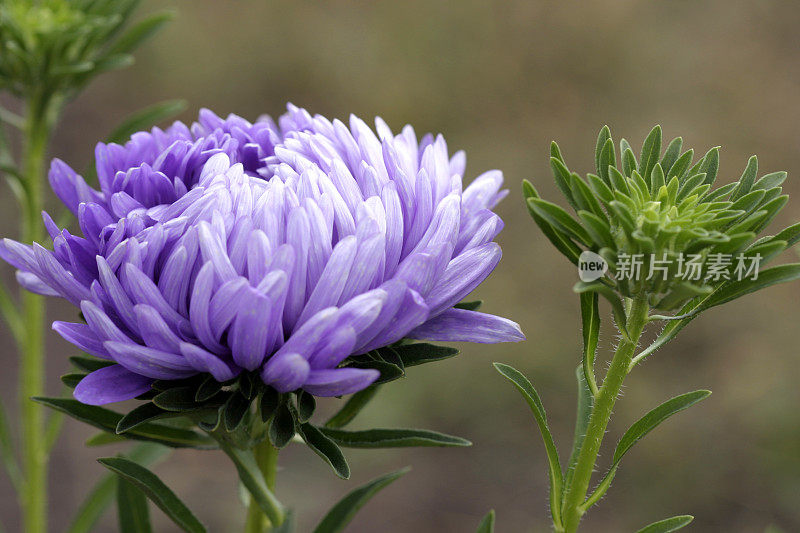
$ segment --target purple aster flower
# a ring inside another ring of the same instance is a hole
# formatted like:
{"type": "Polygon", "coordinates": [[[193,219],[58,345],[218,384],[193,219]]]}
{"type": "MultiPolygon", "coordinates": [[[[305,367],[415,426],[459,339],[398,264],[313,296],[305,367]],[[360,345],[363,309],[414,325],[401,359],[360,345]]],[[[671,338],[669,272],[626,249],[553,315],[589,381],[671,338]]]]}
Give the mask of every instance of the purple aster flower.
{"type": "Polygon", "coordinates": [[[337,396],[362,390],[378,378],[377,370],[348,366],[349,357],[387,346],[404,338],[491,343],[524,339],[517,324],[501,317],[453,307],[492,272],[502,253],[493,241],[504,224],[491,210],[504,195],[500,171],[485,172],[462,191],[465,157],[462,151],[450,158],[444,138],[427,135],[419,141],[409,125],[396,137],[381,119],[376,119],[377,135],[361,120],[351,116],[350,127],[291,106],[277,124],[267,117],[252,124],[233,115],[223,120],[205,109],[191,129],[180,122],[165,130],[136,133],[126,145],[98,144],[95,154],[100,190],[95,190],[61,160],[53,160],[49,176],[55,193],[78,218],[82,236],[73,235],[43,215],[54,249],[4,240],[0,255],[17,268],[20,284],[36,293],[63,297],[81,308],[85,323],[55,322],[52,328],[83,351],[116,363],[91,373],[76,387],[75,396],[84,403],[101,404],[133,398],[149,390],[153,380],[177,380],[206,372],[222,383],[247,370],[281,393],[301,389],[318,396],[337,396]]]}

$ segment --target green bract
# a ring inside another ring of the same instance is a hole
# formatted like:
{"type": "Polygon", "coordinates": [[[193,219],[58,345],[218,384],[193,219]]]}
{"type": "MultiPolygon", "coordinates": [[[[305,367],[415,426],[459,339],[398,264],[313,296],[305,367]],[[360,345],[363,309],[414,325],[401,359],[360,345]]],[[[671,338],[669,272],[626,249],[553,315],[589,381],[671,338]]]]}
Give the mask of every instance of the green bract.
{"type": "Polygon", "coordinates": [[[524,191],[532,217],[555,246],[576,265],[583,250],[589,250],[601,256],[609,266],[608,275],[590,283],[578,283],[577,292],[595,291],[605,295],[615,292],[624,298],[645,294],[651,307],[666,310],[676,309],[694,297],[707,295],[724,285],[757,278],[761,266],[800,239],[800,224],[795,224],[773,236],[759,237],[787,202],[788,196],[782,194],[781,185],[786,178],[786,172],[774,172],[758,178],[757,157],[751,157],[741,177],[736,181],[714,188],[719,166],[719,147],[713,148],[695,162],[693,149],[682,151],[682,138],[674,138],[663,152],[661,126],[654,127],[644,141],[638,161],[628,141],[620,140],[618,153],[607,125],[600,132],[595,153],[596,174],[587,174],[585,179],[569,170],[556,142],[552,143],[550,161],[556,183],[575,213],[571,215],[557,205],[541,198],[529,182],[524,182],[524,191]]]}
{"type": "Polygon", "coordinates": [[[159,29],[173,14],[166,12],[152,15],[123,31],[140,0],[45,0],[41,1],[23,0],[4,0],[0,5],[0,90],[6,89],[21,97],[45,90],[50,94],[65,93],[69,97],[99,73],[129,65],[134,61],[130,52],[159,29]]]}

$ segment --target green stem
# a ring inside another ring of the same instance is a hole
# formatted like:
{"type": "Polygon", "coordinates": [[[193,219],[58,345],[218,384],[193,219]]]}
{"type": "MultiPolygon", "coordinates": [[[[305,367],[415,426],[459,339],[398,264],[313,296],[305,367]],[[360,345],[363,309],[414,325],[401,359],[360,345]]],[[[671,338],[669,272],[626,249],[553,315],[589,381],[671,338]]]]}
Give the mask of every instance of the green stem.
{"type": "MultiPolygon", "coordinates": [[[[43,297],[22,290],[21,304],[24,329],[21,341],[20,386],[21,434],[24,480],[22,500],[25,533],[45,533],[47,526],[47,455],[45,437],[43,407],[29,398],[44,395],[44,331],[45,311],[43,297]]],[[[28,100],[24,144],[23,172],[26,196],[22,206],[22,222],[21,235],[22,241],[27,243],[42,240],[41,212],[43,205],[44,166],[47,146],[50,135],[49,108],[48,99],[34,96],[28,100]]]]}
{"type": "Polygon", "coordinates": [[[595,401],[571,481],[566,490],[562,512],[565,533],[574,533],[578,528],[581,518],[585,511],[581,507],[586,497],[602,441],[616,400],[628,371],[631,360],[636,350],[639,339],[646,323],[649,309],[646,298],[641,296],[632,300],[626,326],[628,337],[623,337],[616,351],[595,401]]]}
{"type": "MultiPolygon", "coordinates": [[[[269,489],[274,492],[277,472],[277,463],[279,450],[271,445],[268,438],[254,447],[254,453],[257,465],[262,473],[269,489]]],[[[270,531],[272,527],[269,520],[255,501],[251,498],[247,514],[247,518],[245,526],[245,533],[262,533],[266,531],[270,531]]]]}

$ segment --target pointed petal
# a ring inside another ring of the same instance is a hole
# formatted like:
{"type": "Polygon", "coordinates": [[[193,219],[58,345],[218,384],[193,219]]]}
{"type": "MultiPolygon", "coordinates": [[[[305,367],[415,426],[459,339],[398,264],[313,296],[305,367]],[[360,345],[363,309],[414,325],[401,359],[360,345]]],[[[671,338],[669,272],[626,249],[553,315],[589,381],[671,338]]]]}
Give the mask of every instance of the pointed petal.
{"type": "Polygon", "coordinates": [[[426,322],[409,333],[408,338],[440,341],[488,343],[511,342],[518,342],[526,339],[517,323],[504,318],[488,314],[460,309],[450,309],[426,322]]]}
{"type": "Polygon", "coordinates": [[[180,351],[191,366],[199,372],[210,373],[218,382],[224,382],[232,379],[240,373],[241,369],[236,366],[225,361],[219,357],[198,346],[189,343],[183,342],[180,345],[180,351]]]}
{"type": "Polygon", "coordinates": [[[73,392],[74,397],[82,403],[90,405],[102,405],[132,399],[150,390],[153,380],[127,370],[120,365],[112,365],[94,371],[81,380],[73,392]]]}
{"type": "Polygon", "coordinates": [[[378,378],[380,374],[377,370],[369,369],[341,368],[342,369],[320,370],[312,370],[309,374],[303,387],[304,390],[316,396],[327,397],[339,396],[354,393],[364,389],[374,382],[378,378]]]}
{"type": "Polygon", "coordinates": [[[196,370],[189,364],[183,356],[154,349],[135,344],[109,341],[103,344],[111,355],[113,359],[132,372],[155,379],[181,379],[197,374],[196,370]]]}
{"type": "Polygon", "coordinates": [[[308,376],[310,369],[309,365],[305,358],[300,354],[289,352],[285,352],[274,356],[265,364],[261,374],[262,380],[267,384],[272,386],[280,392],[289,392],[298,388],[303,384],[308,376]]]}

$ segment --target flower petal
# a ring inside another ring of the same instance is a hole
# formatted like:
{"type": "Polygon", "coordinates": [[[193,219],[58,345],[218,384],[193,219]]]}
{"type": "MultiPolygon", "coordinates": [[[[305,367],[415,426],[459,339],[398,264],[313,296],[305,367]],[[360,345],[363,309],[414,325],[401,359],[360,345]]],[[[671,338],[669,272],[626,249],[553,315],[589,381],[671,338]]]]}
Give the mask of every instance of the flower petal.
{"type": "Polygon", "coordinates": [[[379,371],[371,369],[340,368],[342,369],[312,370],[303,385],[304,390],[316,396],[327,397],[340,396],[357,392],[371,385],[380,375],[379,371]]]}
{"type": "Polygon", "coordinates": [[[438,341],[489,343],[510,342],[518,342],[526,339],[517,323],[504,318],[488,314],[460,309],[450,309],[411,331],[407,336],[411,338],[438,341]]]}
{"type": "Polygon", "coordinates": [[[153,380],[149,378],[127,370],[122,365],[112,365],[97,370],[89,374],[80,381],[73,392],[74,397],[82,403],[90,405],[102,405],[132,399],[150,390],[153,380]]]}

